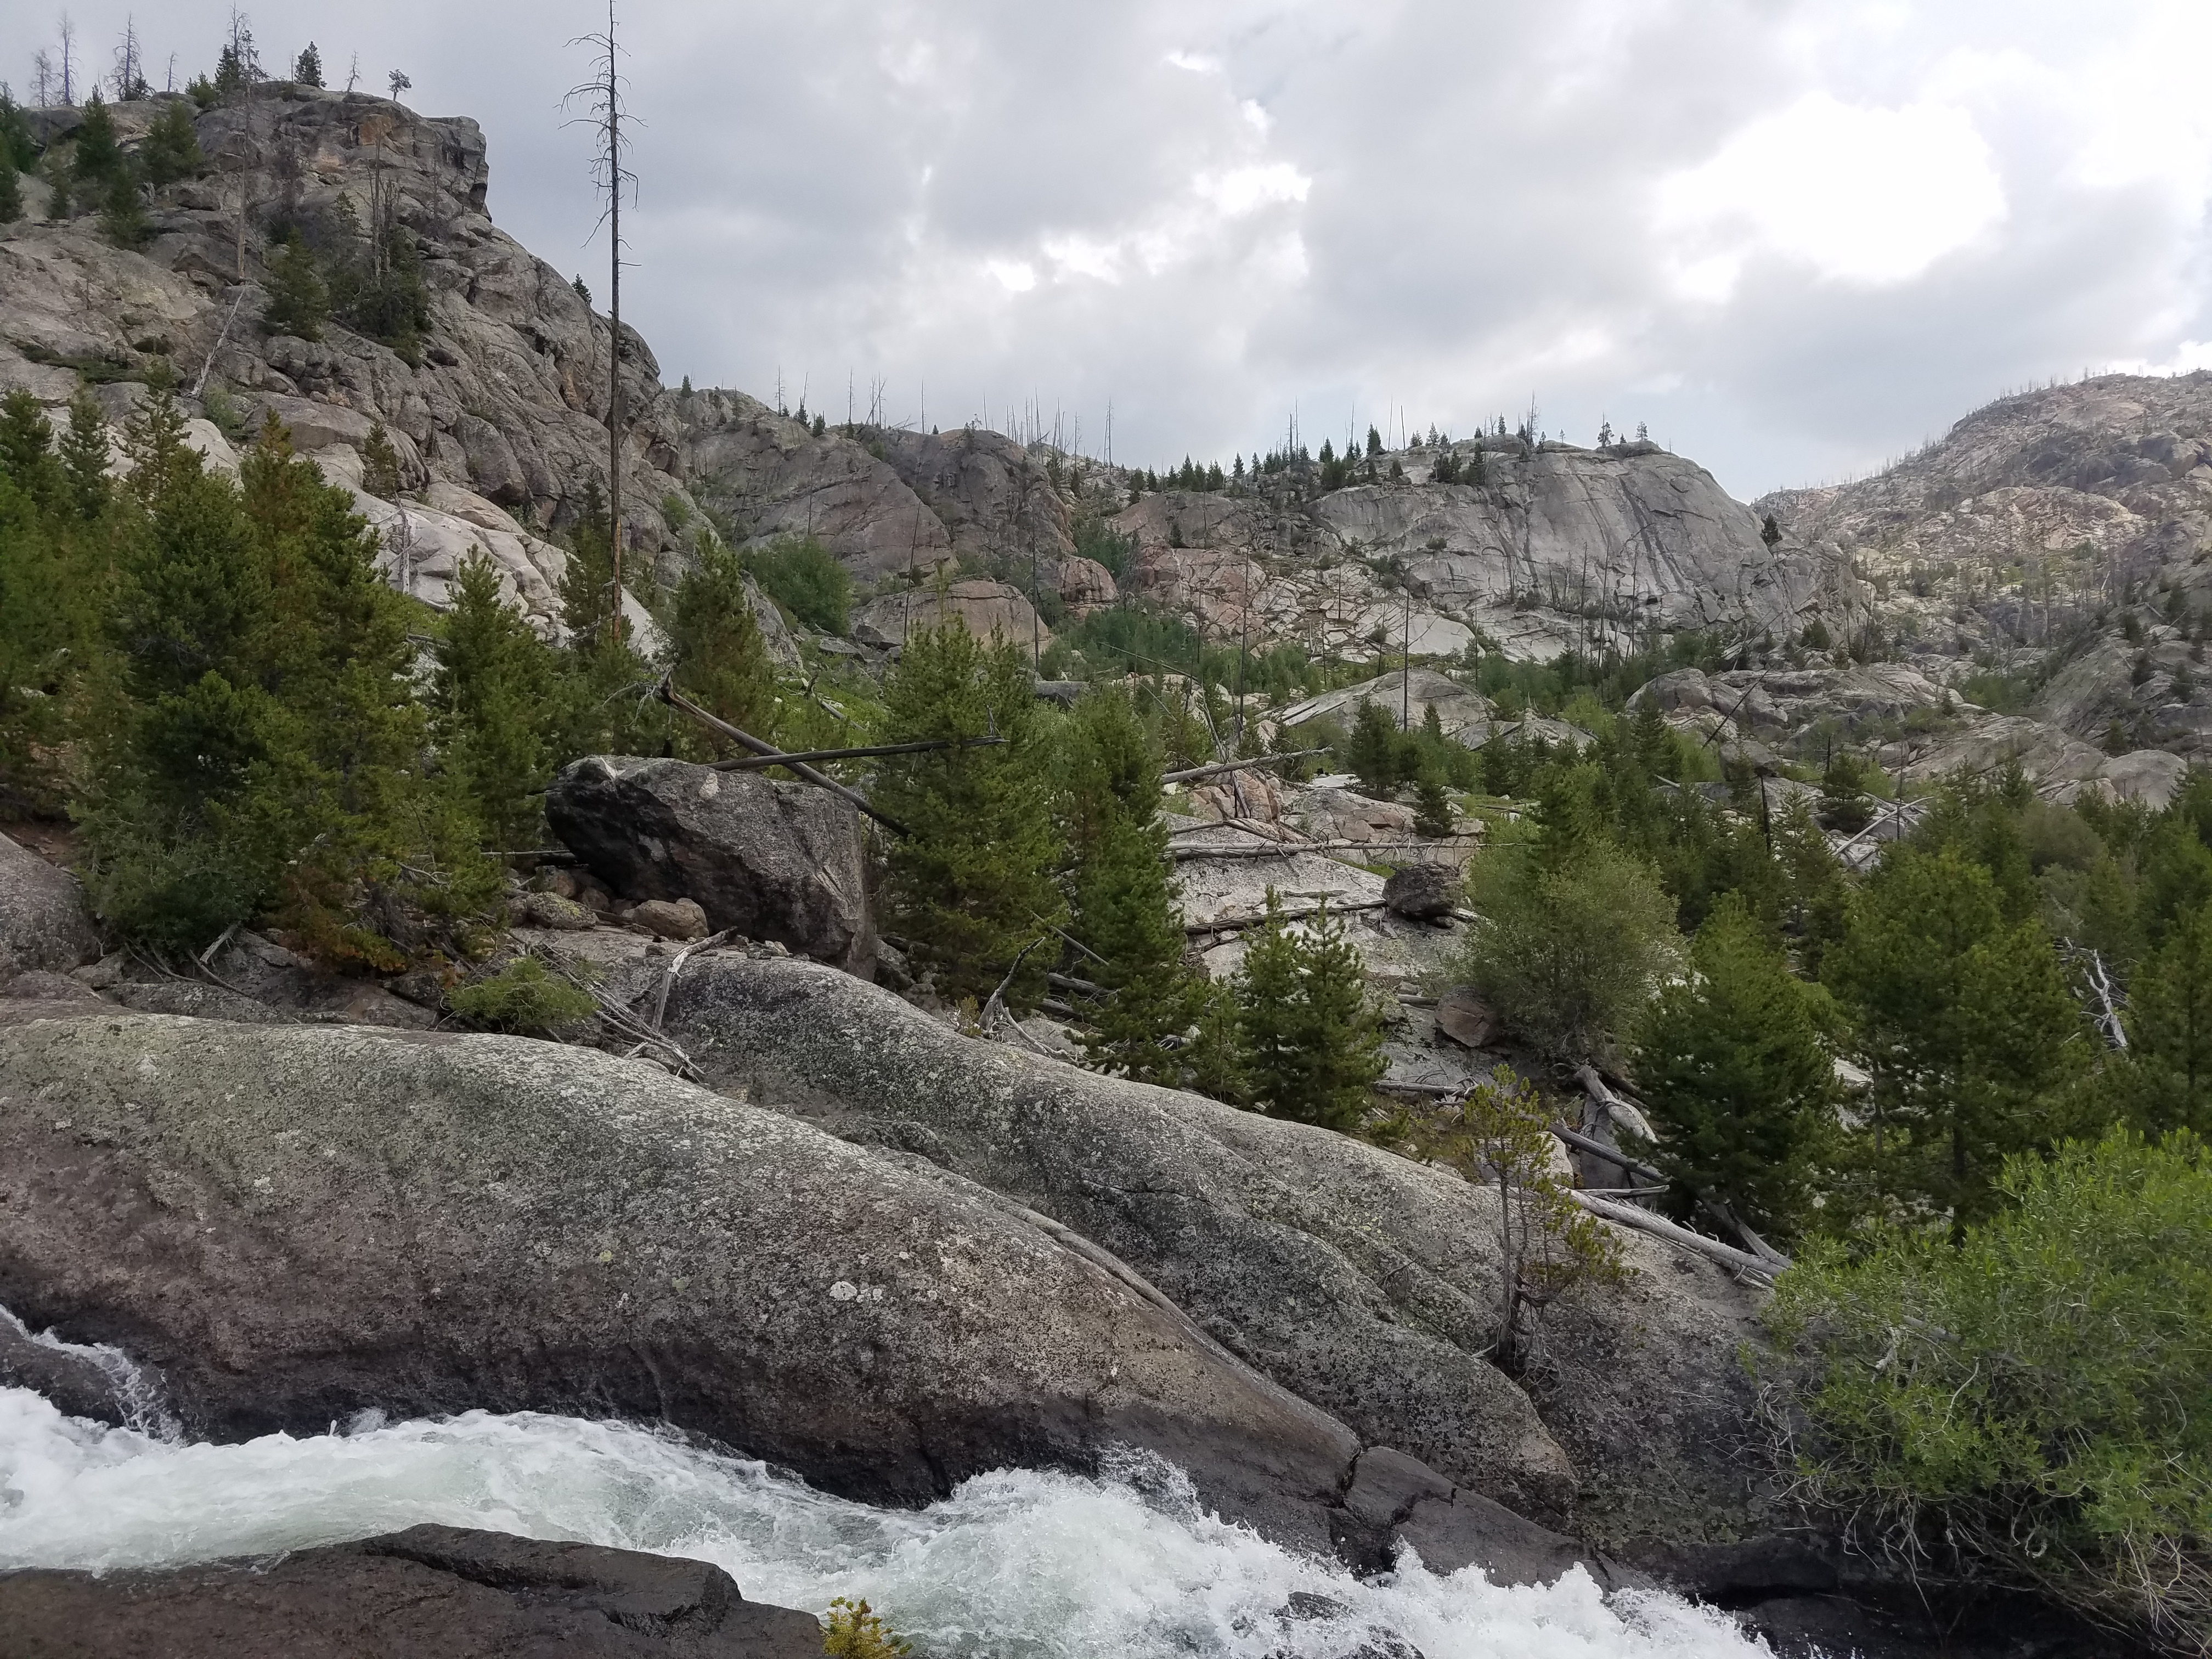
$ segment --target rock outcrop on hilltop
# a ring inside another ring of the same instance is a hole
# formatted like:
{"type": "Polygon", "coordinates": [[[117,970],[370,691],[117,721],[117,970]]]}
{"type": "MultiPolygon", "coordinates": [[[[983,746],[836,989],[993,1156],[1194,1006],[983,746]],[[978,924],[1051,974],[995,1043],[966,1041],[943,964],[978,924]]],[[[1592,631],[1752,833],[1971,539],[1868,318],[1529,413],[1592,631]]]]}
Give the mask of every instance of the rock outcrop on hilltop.
{"type": "MultiPolygon", "coordinates": [[[[551,596],[566,557],[540,533],[574,520],[588,480],[604,478],[611,330],[565,277],[497,228],[488,216],[488,146],[472,119],[425,117],[385,99],[276,85],[249,101],[199,114],[198,137],[215,170],[158,192],[143,249],[112,246],[91,218],[40,222],[43,188],[25,179],[34,217],[0,229],[0,389],[26,387],[49,404],[64,402],[89,373],[112,418],[119,421],[156,380],[172,379],[189,399],[195,442],[220,465],[235,465],[231,437],[249,434],[267,412],[289,425],[295,443],[342,483],[361,483],[361,451],[373,423],[382,422],[398,454],[402,502],[360,498],[386,536],[392,580],[437,604],[458,558],[480,545],[501,568],[521,605],[551,626],[558,615],[551,596]],[[373,194],[387,222],[411,232],[419,247],[431,316],[416,358],[332,323],[315,342],[265,330],[272,234],[289,227],[333,239],[368,221],[373,194]],[[248,192],[247,234],[240,235],[240,182],[248,192]]],[[[672,406],[644,339],[625,329],[620,348],[629,430],[628,516],[636,544],[647,554],[674,544],[663,502],[682,493],[672,406]]],[[[161,100],[111,106],[126,147],[143,137],[161,100]]],[[[48,112],[45,125],[57,139],[68,137],[76,112],[48,112]]]]}
{"type": "Polygon", "coordinates": [[[1844,485],[1776,492],[1753,504],[1753,513],[1773,514],[1790,538],[1856,567],[1887,644],[1938,679],[1964,672],[1976,657],[2036,682],[2023,714],[2084,740],[2109,744],[2116,729],[2126,745],[2197,756],[2212,741],[2212,697],[2204,695],[2195,641],[2212,594],[2212,372],[2169,378],[2110,375],[2002,398],[1962,419],[1942,439],[1876,476],[1844,485]]]}

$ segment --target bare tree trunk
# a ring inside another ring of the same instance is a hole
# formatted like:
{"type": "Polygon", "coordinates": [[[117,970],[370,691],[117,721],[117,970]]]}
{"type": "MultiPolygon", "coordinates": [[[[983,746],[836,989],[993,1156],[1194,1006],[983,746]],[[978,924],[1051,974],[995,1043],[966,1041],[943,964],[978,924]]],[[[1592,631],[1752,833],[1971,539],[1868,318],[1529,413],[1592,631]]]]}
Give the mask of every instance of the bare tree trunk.
{"type": "Polygon", "coordinates": [[[616,60],[616,0],[609,0],[606,98],[611,246],[611,319],[609,433],[610,457],[610,528],[613,589],[611,599],[613,637],[623,638],[623,528],[622,467],[623,428],[620,321],[621,240],[619,228],[619,204],[622,182],[620,156],[620,109],[616,60]]]}

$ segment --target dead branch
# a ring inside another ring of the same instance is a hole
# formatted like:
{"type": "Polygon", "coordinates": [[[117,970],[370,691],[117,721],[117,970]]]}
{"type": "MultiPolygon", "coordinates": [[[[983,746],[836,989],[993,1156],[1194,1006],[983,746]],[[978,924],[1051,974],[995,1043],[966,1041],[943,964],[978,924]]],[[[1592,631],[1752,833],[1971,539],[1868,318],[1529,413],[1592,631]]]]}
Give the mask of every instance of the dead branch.
{"type": "MultiPolygon", "coordinates": [[[[1322,915],[1324,910],[1339,915],[1384,908],[1385,901],[1378,899],[1372,901],[1332,903],[1297,909],[1281,909],[1275,913],[1275,921],[1290,921],[1322,915]]],[[[1190,934],[1238,931],[1250,927],[1265,925],[1271,918],[1263,914],[1227,918],[1206,922],[1186,924],[1185,932],[1190,934]]]]}
{"type": "Polygon", "coordinates": [[[1700,1255],[1733,1270],[1771,1285],[1778,1267],[1635,1206],[1577,1189],[1568,1189],[1567,1197],[1599,1218],[1655,1237],[1700,1255]]]}
{"type": "Polygon", "coordinates": [[[911,834],[905,827],[872,808],[862,795],[794,757],[782,754],[769,744],[723,720],[676,691],[665,675],[654,689],[660,700],[771,762],[787,766],[800,779],[826,789],[845,799],[867,817],[902,836],[911,834]]]}
{"type": "Polygon", "coordinates": [[[1003,745],[1007,739],[999,737],[932,739],[897,744],[761,755],[717,763],[711,769],[720,771],[747,771],[805,763],[952,749],[1003,745]]]}
{"type": "Polygon", "coordinates": [[[1162,784],[1184,783],[1232,772],[1328,753],[1325,749],[1314,749],[1209,764],[1162,774],[1162,784]]]}

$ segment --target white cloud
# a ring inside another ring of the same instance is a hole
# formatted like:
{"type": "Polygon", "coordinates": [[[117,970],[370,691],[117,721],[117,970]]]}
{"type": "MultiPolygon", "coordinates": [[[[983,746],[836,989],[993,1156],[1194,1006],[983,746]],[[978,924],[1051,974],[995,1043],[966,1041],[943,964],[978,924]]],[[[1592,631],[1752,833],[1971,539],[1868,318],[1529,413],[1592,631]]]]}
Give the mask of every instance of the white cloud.
{"type": "Polygon", "coordinates": [[[984,270],[1009,293],[1026,293],[1036,288],[1038,279],[1034,266],[1028,262],[991,259],[985,262],[984,270]]]}
{"type": "Polygon", "coordinates": [[[1995,158],[1966,110],[1923,102],[1893,109],[1851,106],[1821,90],[1741,128],[1708,161],[1664,177],[1655,191],[1654,215],[1679,292],[1687,298],[1716,302],[1730,297],[1745,264],[1764,252],[1806,266],[1826,280],[1876,288],[1911,282],[1946,256],[1972,246],[2006,219],[2008,203],[1995,158]]]}
{"type": "Polygon", "coordinates": [[[1200,173],[1192,181],[1194,191],[1228,216],[1242,216],[1264,206],[1305,202],[1310,193],[1312,180],[1289,163],[1279,162],[1233,168],[1219,173],[1200,173]]]}

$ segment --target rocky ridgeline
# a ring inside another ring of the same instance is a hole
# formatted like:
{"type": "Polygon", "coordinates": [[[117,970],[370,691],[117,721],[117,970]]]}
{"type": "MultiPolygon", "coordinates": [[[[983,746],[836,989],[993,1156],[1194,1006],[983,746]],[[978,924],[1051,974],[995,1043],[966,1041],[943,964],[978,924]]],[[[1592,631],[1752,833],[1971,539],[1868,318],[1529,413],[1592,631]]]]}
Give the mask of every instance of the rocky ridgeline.
{"type": "MultiPolygon", "coordinates": [[[[1117,599],[1116,578],[1074,544],[1079,519],[1104,518],[1134,544],[1121,583],[1215,633],[1286,639],[1357,657],[1399,642],[1405,622],[1392,568],[1406,573],[1416,651],[1455,653],[1478,635],[1522,656],[1691,628],[1787,634],[1817,615],[1844,627],[1857,603],[1844,561],[1759,540],[1757,521],[1697,465],[1642,442],[1589,450],[1496,437],[1451,447],[1463,470],[1481,447],[1484,483],[1437,483],[1439,447],[1397,453],[1402,479],[1323,491],[1310,463],[1223,493],[1164,491],[1128,506],[1130,474],[974,428],[931,434],[874,427],[814,429],[740,392],[668,392],[646,342],[626,331],[620,344],[629,425],[628,522],[641,552],[682,558],[683,527],[705,503],[748,539],[811,533],[888,600],[862,623],[889,641],[911,623],[915,601],[901,594],[956,560],[977,580],[1010,576],[1075,611],[1117,599]]],[[[212,170],[160,192],[143,251],[111,246],[92,217],[46,222],[44,187],[27,179],[32,217],[0,233],[0,381],[60,404],[88,373],[118,422],[153,380],[172,374],[195,406],[195,442],[222,465],[264,412],[275,413],[332,477],[357,489],[369,426],[382,421],[399,453],[399,501],[361,500],[391,544],[393,580],[439,603],[456,559],[482,544],[527,609],[550,623],[562,554],[542,537],[574,520],[586,481],[603,478],[610,327],[562,276],[497,229],[486,211],[489,165],[483,133],[466,118],[427,118],[380,98],[274,86],[253,102],[200,114],[197,130],[212,170]],[[346,210],[365,223],[373,205],[419,239],[433,315],[417,361],[333,324],[318,343],[266,331],[273,228],[346,210]]],[[[1036,617],[1007,582],[960,596],[960,614],[1035,629],[1036,617]]],[[[143,140],[161,100],[114,106],[126,149],[143,140]]],[[[48,139],[67,140],[78,116],[53,111],[39,117],[48,139]]]]}
{"type": "MultiPolygon", "coordinates": [[[[1844,676],[1826,703],[1862,704],[1838,650],[1875,629],[1918,676],[1901,713],[1842,723],[1894,774],[2017,757],[2065,787],[2104,776],[2109,750],[2196,754],[2212,723],[2191,644],[2168,611],[2197,611],[2212,495],[2212,378],[2106,378],[2003,399],[1970,416],[1941,442],[1869,481],[1734,502],[1701,467],[1643,441],[1590,449],[1495,435],[1386,453],[1335,489],[1306,461],[1224,489],[1131,493],[1132,473],[971,427],[942,434],[805,422],[739,392],[668,392],[647,343],[627,330],[620,343],[629,423],[626,520],[636,553],[674,574],[708,507],[743,541],[816,536],[863,584],[854,637],[882,648],[941,618],[1048,642],[1036,605],[1073,617],[1128,597],[1188,619],[1213,639],[1285,640],[1356,660],[1401,648],[1443,658],[1479,641],[1522,659],[1641,644],[1692,629],[1733,643],[1760,672],[1844,676]],[[1954,690],[1977,659],[2026,672],[2060,644],[2068,654],[2026,708],[1985,714],[1954,690]],[[1086,523],[1121,538],[1118,574],[1078,550],[1086,523]]],[[[210,171],[160,192],[143,250],[112,246],[93,217],[46,222],[44,185],[25,179],[30,218],[0,230],[0,380],[58,405],[87,379],[118,425],[153,381],[173,376],[191,405],[193,441],[223,467],[264,414],[273,414],[383,532],[391,580],[435,605],[471,547],[492,557],[515,601],[554,635],[565,555],[553,541],[604,473],[611,328],[568,280],[492,224],[484,135],[466,118],[425,118],[384,99],[281,87],[197,118],[210,171]],[[267,331],[271,229],[372,207],[419,240],[430,325],[409,356],[333,323],[318,343],[267,331]],[[384,498],[363,492],[362,446],[380,421],[398,454],[398,487],[384,498]]],[[[1679,722],[1802,761],[1809,724],[1741,718],[1716,681],[1709,712],[1694,691],[1664,694],[1679,722]]],[[[114,107],[125,147],[142,142],[162,100],[114,107]]],[[[2118,784],[2158,787],[2159,765],[2130,761],[2118,784]]],[[[79,115],[43,112],[44,135],[65,142],[79,115]]],[[[1779,698],[1786,716],[1824,700],[1779,698]]]]}
{"type": "Polygon", "coordinates": [[[2212,601],[2212,373],[2168,378],[2109,375],[2003,398],[1966,416],[1941,440],[1873,477],[1844,485],[1776,492],[1753,504],[1754,513],[1775,514],[1791,540],[1853,565],[1869,611],[1893,647],[1935,680],[1955,677],[1978,655],[2007,668],[2033,672],[2057,648],[2065,659],[2021,714],[2074,738],[2101,743],[2117,722],[2133,745],[2197,757],[2212,735],[2212,701],[2191,683],[2204,678],[2175,613],[2195,619],[2212,601]]]}

